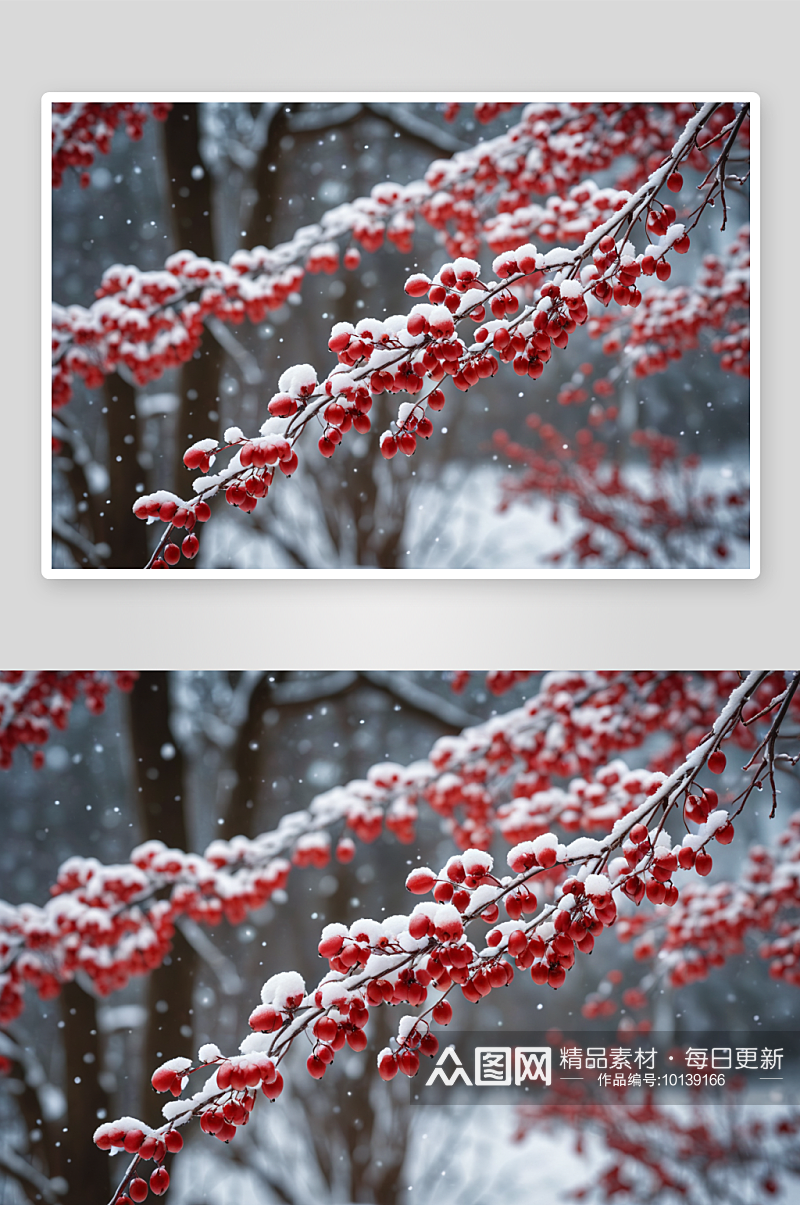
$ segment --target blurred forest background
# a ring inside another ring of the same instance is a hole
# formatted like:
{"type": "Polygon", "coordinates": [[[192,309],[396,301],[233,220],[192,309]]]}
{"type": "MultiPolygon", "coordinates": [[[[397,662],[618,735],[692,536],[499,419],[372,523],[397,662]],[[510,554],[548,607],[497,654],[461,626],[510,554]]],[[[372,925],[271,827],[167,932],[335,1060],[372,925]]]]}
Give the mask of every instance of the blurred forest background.
{"type": "MultiPolygon", "coordinates": [[[[128,696],[112,690],[104,715],[91,717],[81,704],[74,708],[68,729],[45,745],[45,767],[34,772],[23,749],[0,779],[0,898],[43,904],[61,863],[71,855],[93,856],[106,863],[126,860],[135,844],[149,838],[201,852],[212,839],[273,829],[283,814],[307,806],[316,793],[359,776],[384,759],[405,763],[426,756],[437,737],[491,716],[498,706],[477,675],[457,698],[443,673],[146,672],[128,696]]],[[[11,1055],[11,1071],[0,1078],[0,1202],[5,1205],[41,1200],[90,1205],[107,1201],[124,1163],[95,1149],[90,1137],[99,1119],[131,1114],[158,1125],[162,1100],[149,1088],[149,1075],[164,1057],[193,1056],[204,1041],[215,1041],[226,1054],[236,1050],[263,982],[277,970],[298,969],[310,984],[321,974],[316,942],[323,923],[408,911],[405,874],[418,859],[437,868],[455,850],[432,811],[422,809],[414,844],[402,845],[387,831],[371,846],[358,842],[353,863],[293,871],[287,889],[237,927],[224,921],[211,930],[181,921],[172,954],[161,968],[105,1000],[96,999],[80,978],[47,1003],[28,991],[26,1011],[0,1037],[0,1055],[11,1055]],[[27,1180],[20,1167],[32,1154],[41,1170],[40,1182],[27,1180]]],[[[398,1014],[385,1008],[375,1015],[364,1054],[344,1053],[321,1082],[306,1075],[303,1043],[290,1056],[287,1090],[274,1107],[261,1100],[250,1125],[227,1147],[195,1131],[174,1161],[170,1201],[184,1205],[330,1205],[414,1202],[480,1205],[501,1190],[505,1201],[556,1205],[572,1185],[586,1179],[586,1163],[572,1156],[567,1133],[554,1138],[534,1130],[522,1144],[513,1144],[514,1107],[411,1108],[408,1080],[381,1081],[374,1062],[398,1014]]],[[[770,979],[764,961],[748,955],[732,959],[705,982],[656,995],[652,1009],[641,1012],[660,1030],[714,1029],[795,1028],[798,1014],[797,989],[770,979]]],[[[609,932],[590,958],[580,958],[560,992],[534,986],[524,972],[475,1011],[459,996],[451,1029],[524,1030],[560,1025],[606,1029],[620,1017],[585,1020],[580,1011],[588,992],[610,990],[609,970],[622,971],[621,989],[639,982],[643,968],[609,932]]],[[[714,877],[736,878],[751,840],[770,841],[799,802],[796,776],[785,776],[777,820],[749,807],[737,822],[737,841],[715,851],[714,877]]],[[[536,676],[502,698],[503,712],[536,692],[536,676]]],[[[630,764],[643,764],[662,739],[657,731],[630,764]]],[[[493,854],[505,864],[506,846],[500,841],[493,854]]]]}
{"type": "MultiPolygon", "coordinates": [[[[369,193],[382,180],[404,183],[421,178],[430,162],[502,132],[519,119],[519,106],[480,128],[465,105],[452,125],[444,121],[443,105],[421,103],[176,103],[165,122],[148,120],[140,143],[117,132],[109,156],[98,156],[85,191],[73,170],[53,196],[53,301],[89,306],[104,269],[117,262],[155,270],[178,248],[225,261],[240,247],[274,246],[336,205],[369,193]]],[[[449,401],[432,439],[411,459],[382,460],[376,437],[392,417],[392,398],[376,398],[371,435],[349,436],[330,463],[315,454],[302,458],[300,471],[251,516],[222,505],[204,537],[198,559],[182,568],[532,568],[563,545],[578,527],[567,505],[556,524],[546,500],[499,512],[500,481],[512,467],[491,443],[495,429],[530,445],[526,417],[535,411],[570,438],[585,422],[587,405],[561,407],[555,399],[563,385],[585,381],[578,367],[588,361],[602,377],[613,364],[582,328],[535,383],[506,369],[462,395],[448,384],[449,401]]],[[[162,487],[188,497],[192,478],[180,459],[188,442],[219,435],[232,423],[252,434],[260,425],[282,369],[294,363],[330,364],[327,341],[332,323],[401,312],[408,307],[402,284],[412,270],[435,271],[444,255],[431,228],[419,221],[411,255],[385,244],[377,253],[363,253],[359,269],[306,278],[301,293],[259,325],[229,326],[211,318],[195,360],[139,390],[124,369],[90,392],[76,380],[76,396],[53,424],[63,448],[54,459],[53,565],[61,568],[93,563],[111,568],[144,566],[154,533],[130,514],[137,495],[162,487]]],[[[619,420],[610,447],[613,460],[645,467],[644,456],[628,445],[633,430],[650,427],[679,438],[682,453],[703,455],[702,488],[746,483],[749,460],[749,382],[719,369],[718,358],[699,349],[655,377],[618,381],[619,420]]],[[[674,264],[671,285],[687,283],[705,251],[721,252],[748,214],[747,194],[731,190],[728,234],[720,234],[718,212],[709,210],[692,236],[692,254],[674,264]]],[[[732,549],[731,568],[749,564],[747,546],[732,549]]],[[[616,178],[620,164],[595,179],[601,188],[616,178]]],[[[686,190],[699,182],[688,172],[686,190]]]]}

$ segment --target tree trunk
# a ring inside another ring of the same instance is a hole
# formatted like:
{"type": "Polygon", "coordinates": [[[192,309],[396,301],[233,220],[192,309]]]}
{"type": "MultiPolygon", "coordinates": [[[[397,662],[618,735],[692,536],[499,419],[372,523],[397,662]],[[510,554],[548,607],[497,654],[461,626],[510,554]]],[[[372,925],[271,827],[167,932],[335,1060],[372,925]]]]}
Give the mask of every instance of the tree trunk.
{"type": "Polygon", "coordinates": [[[111,478],[108,497],[101,499],[99,510],[102,538],[112,550],[105,567],[136,569],[144,568],[148,558],[146,524],[133,515],[132,507],[137,497],[136,485],[142,481],[143,473],[137,457],[139,446],[136,426],[136,390],[116,372],[105,378],[103,386],[104,401],[107,408],[106,423],[108,442],[108,471],[111,478]]]}
{"type": "MultiPolygon", "coordinates": [[[[175,103],[163,127],[166,164],[173,218],[173,230],[177,249],[189,249],[197,255],[215,260],[218,256],[213,227],[213,194],[211,177],[202,167],[199,145],[199,107],[196,102],[175,103]],[[198,167],[204,173],[196,178],[198,167]]],[[[191,438],[219,438],[219,384],[224,354],[216,340],[206,330],[200,349],[180,370],[179,405],[176,428],[176,441],[172,480],[175,491],[180,494],[186,493],[187,473],[182,461],[183,452],[191,438]],[[217,419],[209,418],[209,413],[217,413],[217,419]]],[[[194,568],[195,561],[184,561],[181,569],[194,568]]]]}
{"type": "Polygon", "coordinates": [[[265,754],[261,747],[264,729],[262,717],[272,702],[272,685],[269,680],[269,674],[264,672],[250,694],[247,716],[239,731],[234,754],[233,764],[237,778],[225,814],[220,836],[226,841],[237,835],[243,835],[251,838],[255,836],[258,788],[264,777],[264,766],[265,754]]]}
{"type": "Polygon", "coordinates": [[[281,184],[280,173],[276,168],[278,159],[281,153],[280,141],[288,132],[288,120],[284,105],[280,105],[270,122],[266,141],[260,152],[254,174],[253,186],[257,194],[257,199],[252,209],[243,242],[246,248],[261,245],[274,245],[277,240],[274,230],[275,216],[279,208],[281,184]]]}
{"type": "MultiPolygon", "coordinates": [[[[185,771],[183,757],[173,737],[170,722],[169,673],[148,671],[141,674],[129,698],[132,743],[139,796],[139,809],[145,839],[161,839],[168,846],[188,850],[185,771]],[[161,752],[164,745],[172,745],[174,756],[165,758],[161,752]]],[[[148,1082],[153,1070],[165,1059],[193,1055],[193,992],[197,954],[180,932],[176,930],[169,959],[152,973],[148,979],[146,1004],[148,1017],[143,1051],[144,1075],[140,1117],[153,1127],[162,1123],[161,1110],[163,1099],[152,1091],[148,1082]]]]}
{"type": "Polygon", "coordinates": [[[60,998],[65,1056],[65,1092],[67,1100],[67,1131],[58,1135],[61,1146],[55,1149],[50,1175],[62,1175],[70,1186],[63,1198],[64,1205],[84,1205],[88,1202],[104,1203],[111,1195],[111,1167],[108,1154],[95,1147],[92,1136],[99,1122],[99,1116],[108,1116],[109,1098],[97,1079],[102,1068],[95,999],[74,982],[63,985],[60,998]]]}

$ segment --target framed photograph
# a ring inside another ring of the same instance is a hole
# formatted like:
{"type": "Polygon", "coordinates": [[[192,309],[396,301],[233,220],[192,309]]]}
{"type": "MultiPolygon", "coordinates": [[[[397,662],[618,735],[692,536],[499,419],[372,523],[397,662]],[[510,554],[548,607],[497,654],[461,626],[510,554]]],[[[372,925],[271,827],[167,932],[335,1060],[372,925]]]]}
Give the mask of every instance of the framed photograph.
{"type": "Polygon", "coordinates": [[[366,95],[350,94],[47,94],[43,99],[43,573],[48,577],[215,577],[757,577],[759,570],[758,252],[759,104],[755,94],[366,95]]]}

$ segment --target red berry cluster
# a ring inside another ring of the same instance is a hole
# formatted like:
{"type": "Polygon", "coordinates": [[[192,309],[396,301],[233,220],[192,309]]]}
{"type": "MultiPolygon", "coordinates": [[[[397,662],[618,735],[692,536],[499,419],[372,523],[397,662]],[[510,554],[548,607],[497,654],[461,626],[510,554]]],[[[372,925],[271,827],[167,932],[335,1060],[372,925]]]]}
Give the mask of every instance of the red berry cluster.
{"type": "MultiPolygon", "coordinates": [[[[90,714],[99,715],[104,711],[106,698],[112,686],[130,692],[139,674],[127,671],[113,674],[91,671],[0,671],[0,769],[10,769],[15,750],[21,746],[29,749],[46,744],[53,730],[62,731],[66,729],[73,704],[81,695],[90,714]]],[[[37,748],[32,755],[32,766],[39,770],[44,764],[44,754],[37,748]]]]}
{"type": "MultiPolygon", "coordinates": [[[[636,431],[630,436],[631,446],[645,450],[652,473],[646,488],[637,482],[632,472],[606,460],[607,445],[594,437],[589,428],[580,428],[573,439],[534,413],[525,421],[537,434],[541,447],[534,448],[512,441],[502,429],[494,433],[494,444],[509,461],[521,466],[522,472],[502,481],[502,509],[517,502],[544,499],[553,504],[554,523],[558,521],[558,503],[566,503],[581,525],[566,547],[550,555],[551,562],[585,564],[596,561],[621,567],[642,564],[661,569],[686,563],[688,555],[703,564],[715,564],[728,558],[733,540],[748,540],[748,489],[700,490],[700,458],[694,455],[679,458],[677,441],[648,428],[636,431]]],[[[617,419],[617,408],[593,405],[586,418],[591,428],[617,419]]]]}
{"type": "Polygon", "coordinates": [[[170,1175],[162,1165],[167,1153],[176,1153],[183,1148],[183,1139],[176,1129],[169,1128],[163,1133],[154,1131],[133,1119],[125,1119],[117,1122],[103,1124],[95,1131],[94,1140],[100,1150],[118,1149],[137,1156],[138,1160],[155,1162],[157,1166],[149,1176],[149,1182],[140,1175],[129,1172],[115,1198],[115,1205],[128,1205],[133,1202],[138,1204],[146,1199],[151,1189],[156,1196],[165,1195],[170,1183],[170,1175]]]}
{"type": "Polygon", "coordinates": [[[93,164],[96,153],[109,154],[114,132],[122,121],[127,136],[133,141],[140,141],[149,111],[156,120],[164,121],[173,105],[167,102],[155,102],[148,106],[137,102],[114,103],[102,102],[54,102],[52,108],[52,186],[56,189],[60,188],[67,168],[83,169],[80,178],[81,187],[87,187],[91,180],[85,169],[93,164]]]}

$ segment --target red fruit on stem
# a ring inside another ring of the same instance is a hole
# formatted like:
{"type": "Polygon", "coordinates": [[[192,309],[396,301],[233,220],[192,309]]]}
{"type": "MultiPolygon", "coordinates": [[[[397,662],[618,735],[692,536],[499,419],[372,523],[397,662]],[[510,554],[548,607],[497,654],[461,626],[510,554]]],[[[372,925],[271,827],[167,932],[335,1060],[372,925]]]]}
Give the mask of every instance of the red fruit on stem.
{"type": "Polygon", "coordinates": [[[397,1058],[399,1069],[409,1078],[414,1077],[419,1069],[419,1057],[416,1052],[405,1047],[400,1053],[397,1058]]]}
{"type": "Polygon", "coordinates": [[[407,890],[416,895],[423,895],[429,893],[436,883],[436,876],[434,872],[426,867],[418,867],[411,871],[407,877],[405,885],[407,890]]]}
{"type": "Polygon", "coordinates": [[[162,1195],[167,1191],[170,1181],[170,1175],[164,1167],[159,1167],[154,1170],[150,1177],[150,1189],[157,1195],[162,1195]]]}
{"type": "Polygon", "coordinates": [[[731,843],[735,835],[733,823],[728,822],[718,829],[714,835],[718,843],[726,845],[731,843]]]}
{"type": "Polygon", "coordinates": [[[307,1068],[311,1076],[316,1079],[320,1079],[324,1076],[326,1069],[326,1065],[317,1055],[313,1054],[307,1060],[307,1068]]]}
{"type": "Polygon", "coordinates": [[[137,1177],[131,1181],[128,1187],[128,1192],[131,1199],[137,1205],[145,1200],[148,1194],[148,1184],[144,1179],[137,1177]]]}
{"type": "Polygon", "coordinates": [[[165,1145],[167,1151],[174,1154],[180,1151],[183,1147],[183,1139],[179,1132],[173,1129],[168,1131],[164,1138],[165,1145]]]}
{"type": "Polygon", "coordinates": [[[386,1081],[393,1079],[397,1074],[399,1069],[397,1060],[395,1056],[387,1051],[379,1060],[378,1068],[381,1078],[386,1081]]]}
{"type": "Polygon", "coordinates": [[[168,543],[163,550],[163,557],[166,563],[170,566],[174,566],[179,562],[181,555],[180,549],[176,544],[168,543]]]}
{"type": "Polygon", "coordinates": [[[439,1052],[439,1042],[435,1035],[428,1033],[423,1038],[420,1043],[420,1052],[428,1057],[433,1057],[439,1052]]]}
{"type": "Polygon", "coordinates": [[[695,870],[702,876],[707,876],[710,872],[713,866],[713,860],[711,856],[703,850],[697,853],[695,860],[695,870]]]}
{"type": "Polygon", "coordinates": [[[137,1152],[141,1147],[145,1137],[143,1131],[139,1129],[133,1129],[128,1131],[125,1137],[123,1145],[126,1152],[131,1153],[137,1152]]]}
{"type": "Polygon", "coordinates": [[[440,1000],[434,1007],[432,1013],[433,1020],[438,1024],[444,1026],[448,1025],[452,1018],[453,1010],[449,1002],[445,1000],[440,1000]]]}
{"type": "Polygon", "coordinates": [[[282,1075],[278,1073],[272,1082],[264,1082],[262,1085],[262,1092],[268,1099],[273,1100],[277,1099],[282,1094],[284,1083],[282,1075]]]}
{"type": "Polygon", "coordinates": [[[726,756],[721,750],[716,749],[709,756],[707,764],[709,771],[717,775],[722,774],[726,766],[726,756]]]}

